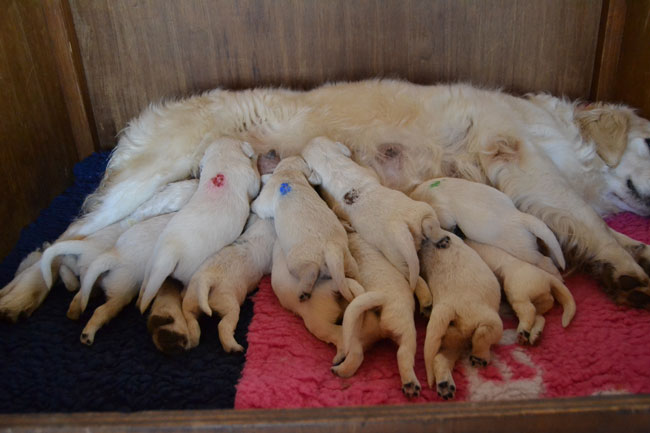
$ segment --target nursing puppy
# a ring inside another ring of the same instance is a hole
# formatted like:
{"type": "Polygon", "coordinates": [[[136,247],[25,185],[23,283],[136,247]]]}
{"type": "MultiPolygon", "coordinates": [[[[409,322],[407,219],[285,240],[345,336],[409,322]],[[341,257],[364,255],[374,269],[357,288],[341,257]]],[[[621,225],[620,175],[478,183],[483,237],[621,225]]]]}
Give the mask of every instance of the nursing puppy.
{"type": "Polygon", "coordinates": [[[224,137],[213,142],[206,150],[201,162],[201,173],[198,188],[187,204],[171,219],[160,236],[148,266],[138,301],[141,312],[145,311],[164,280],[170,275],[184,284],[188,283],[193,273],[207,257],[234,241],[242,231],[250,211],[249,201],[259,192],[259,176],[251,159],[255,156],[249,144],[224,137]]]}
{"type": "Polygon", "coordinates": [[[448,248],[443,250],[428,242],[423,244],[420,254],[424,275],[432,294],[433,306],[427,327],[424,348],[425,364],[428,384],[432,388],[435,379],[438,394],[446,400],[454,396],[456,387],[452,374],[454,364],[471,341],[471,363],[476,366],[486,366],[490,360],[490,347],[501,339],[503,325],[498,313],[500,298],[500,287],[496,277],[475,251],[463,243],[461,239],[452,233],[448,233],[448,248]]]}
{"type": "Polygon", "coordinates": [[[517,330],[520,343],[535,344],[543,329],[545,324],[544,314],[552,308],[555,298],[563,306],[562,326],[567,327],[576,313],[576,304],[568,288],[555,276],[541,269],[521,260],[494,246],[466,240],[466,244],[476,251],[501,282],[508,301],[514,310],[519,320],[519,324],[517,330]]]}
{"type": "Polygon", "coordinates": [[[113,318],[127,305],[134,299],[143,280],[147,264],[152,254],[159,236],[167,224],[175,214],[171,213],[151,218],[136,224],[122,234],[112,248],[98,256],[90,265],[82,279],[81,289],[73,299],[67,317],[79,318],[79,313],[85,311],[92,290],[98,278],[103,275],[100,284],[104,291],[107,301],[95,310],[89,321],[83,330],[80,338],[82,343],[89,345],[93,343],[96,332],[113,318]]]}
{"type": "MultiPolygon", "coordinates": [[[[415,301],[407,280],[384,256],[380,251],[368,243],[358,233],[349,233],[350,249],[359,266],[359,281],[366,291],[351,301],[344,313],[342,326],[343,330],[344,360],[331,368],[332,372],[342,377],[348,377],[354,374],[362,363],[364,355],[364,345],[360,339],[363,335],[362,324],[366,316],[374,314],[372,310],[379,310],[378,333],[381,338],[390,338],[398,345],[397,358],[403,393],[408,397],[414,397],[419,395],[421,387],[414,371],[414,360],[416,349],[416,333],[414,319],[415,301]]],[[[428,290],[423,280],[419,277],[417,284],[425,290],[428,290]]]]}
{"type": "Polygon", "coordinates": [[[335,211],[352,225],[354,229],[369,243],[380,250],[396,268],[407,277],[411,290],[415,289],[420,270],[417,252],[423,237],[439,243],[444,237],[439,222],[430,206],[411,199],[403,193],[382,186],[371,171],[358,165],[350,159],[351,153],[346,146],[323,137],[318,137],[309,142],[302,152],[304,159],[313,171],[309,182],[320,185],[335,202],[335,211]]]}
{"type": "Polygon", "coordinates": [[[551,260],[537,251],[537,237],[546,244],[554,261],[560,268],[565,269],[565,260],[557,239],[544,223],[532,215],[520,212],[506,195],[496,189],[483,184],[455,178],[438,178],[428,180],[417,187],[409,196],[414,199],[425,202],[432,206],[443,228],[450,231],[457,227],[471,240],[496,246],[523,260],[539,267],[559,277],[559,273],[551,260]]]}
{"type": "Polygon", "coordinates": [[[347,234],[336,216],[307,181],[311,173],[305,161],[299,157],[289,157],[280,162],[262,189],[259,196],[252,204],[252,211],[263,218],[273,218],[278,240],[286,256],[289,270],[299,281],[297,296],[302,300],[308,299],[311,294],[313,286],[320,275],[332,277],[339,291],[346,297],[351,297],[345,276],[356,277],[357,266],[349,251],[347,234]]]}
{"type": "Polygon", "coordinates": [[[199,345],[200,329],[197,318],[201,311],[210,317],[213,311],[222,316],[218,326],[219,336],[223,349],[227,352],[241,352],[244,348],[234,339],[234,332],[237,325],[241,306],[249,292],[256,288],[262,276],[271,272],[272,250],[276,238],[272,220],[258,218],[252,213],[244,231],[232,244],[225,247],[206,260],[193,275],[184,294],[182,306],[189,332],[188,349],[199,345]]]}
{"type": "MultiPolygon", "coordinates": [[[[321,341],[335,345],[337,351],[333,362],[340,362],[345,356],[343,345],[341,321],[346,307],[353,298],[344,298],[333,279],[320,279],[316,281],[311,297],[307,300],[301,302],[295,295],[301,282],[289,271],[286,257],[279,242],[276,242],[273,248],[273,258],[271,278],[272,288],[282,307],[302,318],[307,330],[321,341]]],[[[370,315],[363,323],[360,337],[364,350],[380,338],[378,331],[378,318],[374,315],[370,315]]],[[[359,295],[365,291],[355,279],[347,278],[347,283],[351,294],[359,295]]]]}

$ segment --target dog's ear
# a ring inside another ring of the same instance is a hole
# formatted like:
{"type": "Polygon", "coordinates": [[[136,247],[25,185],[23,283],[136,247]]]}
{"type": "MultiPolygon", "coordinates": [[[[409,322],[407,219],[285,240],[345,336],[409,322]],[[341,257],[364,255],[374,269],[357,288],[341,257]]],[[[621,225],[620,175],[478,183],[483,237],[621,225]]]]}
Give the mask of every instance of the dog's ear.
{"type": "Polygon", "coordinates": [[[322,181],[321,177],[320,176],[317,172],[312,170],[310,174],[308,176],[308,180],[311,185],[321,185],[322,181]]]}
{"type": "Polygon", "coordinates": [[[243,152],[247,157],[252,158],[256,155],[255,154],[253,147],[249,143],[245,141],[244,140],[241,144],[241,148],[243,152]]]}
{"type": "Polygon", "coordinates": [[[577,108],[575,115],[576,122],[579,127],[582,137],[586,140],[591,140],[595,143],[597,153],[608,166],[613,167],[618,165],[627,146],[627,138],[629,126],[629,120],[625,113],[612,107],[603,106],[599,106],[595,108],[577,108]]]}
{"type": "Polygon", "coordinates": [[[336,141],[335,143],[336,145],[343,154],[348,157],[351,157],[351,152],[349,148],[347,146],[340,142],[336,141]]]}

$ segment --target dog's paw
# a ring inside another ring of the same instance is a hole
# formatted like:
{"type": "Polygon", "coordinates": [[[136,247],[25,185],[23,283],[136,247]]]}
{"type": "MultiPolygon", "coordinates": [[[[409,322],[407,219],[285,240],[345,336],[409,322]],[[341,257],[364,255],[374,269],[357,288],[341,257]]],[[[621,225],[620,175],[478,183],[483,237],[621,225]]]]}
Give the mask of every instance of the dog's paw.
{"type": "Polygon", "coordinates": [[[152,336],[154,343],[158,349],[164,353],[171,354],[177,354],[183,352],[187,344],[187,337],[172,329],[165,328],[161,328],[153,332],[152,336]]]}
{"type": "Polygon", "coordinates": [[[470,361],[473,367],[486,367],[488,363],[487,360],[478,357],[474,355],[470,355],[470,361]]]}
{"type": "Polygon", "coordinates": [[[439,396],[445,400],[448,400],[454,398],[456,389],[455,385],[453,381],[443,381],[438,383],[437,384],[437,392],[438,396],[439,396]]]}
{"type": "Polygon", "coordinates": [[[411,398],[417,397],[420,395],[421,387],[419,383],[415,382],[408,382],[408,383],[402,385],[402,391],[406,397],[411,398]]]}
{"type": "Polygon", "coordinates": [[[28,317],[40,306],[49,292],[41,273],[39,263],[36,263],[23,271],[18,275],[6,286],[0,292],[0,319],[12,322],[16,322],[19,318],[28,317]]]}
{"type": "Polygon", "coordinates": [[[650,294],[649,279],[640,271],[643,271],[640,266],[633,263],[639,270],[631,269],[626,272],[620,272],[610,263],[605,263],[595,265],[596,272],[600,274],[606,292],[617,304],[640,308],[650,309],[650,294]]]}
{"type": "Polygon", "coordinates": [[[302,292],[300,296],[299,298],[301,303],[302,302],[309,300],[311,297],[311,293],[306,292],[302,292]]]}
{"type": "Polygon", "coordinates": [[[523,329],[518,331],[517,336],[517,340],[519,344],[524,345],[528,344],[532,344],[530,339],[531,335],[529,331],[523,329]]]}
{"type": "Polygon", "coordinates": [[[94,340],[94,333],[82,332],[80,339],[81,343],[82,343],[89,346],[93,344],[94,340]]]}
{"type": "Polygon", "coordinates": [[[426,306],[420,306],[420,314],[428,318],[431,316],[432,309],[432,305],[428,305],[426,306]]]}

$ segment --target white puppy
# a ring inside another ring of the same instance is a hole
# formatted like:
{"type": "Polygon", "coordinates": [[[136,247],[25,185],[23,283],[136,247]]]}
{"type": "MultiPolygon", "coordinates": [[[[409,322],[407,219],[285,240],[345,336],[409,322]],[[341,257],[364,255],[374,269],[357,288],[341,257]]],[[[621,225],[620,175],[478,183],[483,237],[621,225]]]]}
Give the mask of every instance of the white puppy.
{"type": "Polygon", "coordinates": [[[489,245],[467,240],[466,244],[475,250],[500,280],[507,298],[519,319],[518,332],[520,342],[534,344],[544,328],[545,320],[543,314],[552,308],[555,297],[563,308],[562,324],[565,328],[571,322],[576,310],[576,304],[568,288],[555,276],[541,269],[519,259],[496,247],[489,245]]]}
{"type": "Polygon", "coordinates": [[[139,305],[141,312],[145,311],[156,294],[163,281],[170,275],[184,284],[188,283],[193,273],[207,257],[234,241],[242,231],[250,211],[249,201],[259,192],[259,176],[250,158],[254,157],[253,151],[248,143],[226,138],[222,138],[213,142],[206,150],[201,163],[201,172],[198,189],[186,205],[171,219],[158,240],[154,253],[147,267],[146,275],[140,291],[139,305]]]}
{"type": "Polygon", "coordinates": [[[310,296],[313,286],[320,274],[331,277],[335,282],[340,292],[347,297],[351,297],[345,276],[356,277],[357,266],[348,249],[348,239],[345,230],[334,213],[320,197],[307,180],[311,173],[305,161],[299,157],[289,157],[280,162],[252,205],[252,211],[263,218],[273,218],[278,240],[286,256],[290,272],[300,281],[297,294],[303,301],[310,296]]]}
{"type": "Polygon", "coordinates": [[[467,344],[471,342],[471,354],[470,359],[473,365],[486,366],[490,359],[490,347],[501,339],[503,325],[498,313],[500,301],[500,287],[496,277],[475,251],[468,246],[458,237],[452,233],[448,233],[448,248],[443,250],[428,242],[424,243],[420,252],[424,274],[433,298],[433,307],[427,328],[424,349],[425,364],[428,384],[433,389],[434,378],[438,394],[445,399],[453,398],[456,388],[451,372],[457,360],[467,344]]]}
{"type": "MultiPolygon", "coordinates": [[[[390,338],[398,345],[397,360],[404,394],[409,397],[419,396],[421,387],[414,371],[414,361],[416,349],[416,333],[414,319],[415,301],[407,280],[385,257],[380,251],[368,243],[358,233],[349,233],[350,248],[359,266],[359,281],[367,291],[352,300],[345,311],[342,324],[343,330],[344,360],[331,368],[332,372],[343,377],[349,377],[355,373],[363,361],[362,325],[366,317],[374,314],[372,310],[379,309],[378,333],[383,338],[390,338]]],[[[429,290],[423,280],[418,278],[418,286],[423,290],[429,290]]]]}
{"type": "Polygon", "coordinates": [[[81,342],[88,345],[92,344],[97,331],[120,312],[129,303],[134,299],[143,280],[147,264],[159,236],[167,224],[175,214],[171,213],[151,218],[136,224],[122,234],[117,240],[114,247],[100,255],[91,263],[82,279],[81,289],[73,299],[70,308],[68,316],[74,311],[83,312],[86,308],[91,292],[96,281],[102,274],[101,285],[106,295],[107,302],[96,309],[81,335],[81,342]]]}
{"type": "MultiPolygon", "coordinates": [[[[310,298],[305,301],[299,301],[295,294],[301,282],[290,273],[285,255],[279,243],[276,242],[273,249],[273,259],[271,279],[272,288],[281,305],[286,309],[301,317],[308,331],[321,341],[335,345],[338,350],[333,362],[340,362],[346,356],[343,348],[341,320],[345,309],[352,298],[347,299],[339,292],[335,282],[331,279],[321,279],[317,280],[310,298]]],[[[377,317],[373,315],[366,320],[360,333],[362,337],[364,350],[380,338],[377,323],[377,317]]],[[[348,287],[352,288],[351,292],[364,293],[363,289],[355,279],[347,278],[348,287]]]]}
{"type": "Polygon", "coordinates": [[[193,275],[184,294],[182,306],[189,332],[188,349],[199,345],[200,329],[197,318],[201,310],[210,317],[213,311],[217,312],[221,317],[218,327],[221,344],[226,352],[243,351],[243,347],[234,339],[234,332],[239,319],[240,308],[248,293],[256,288],[262,276],[271,272],[272,250],[276,238],[272,220],[258,218],[252,213],[243,234],[230,245],[225,247],[206,260],[193,275]]]}
{"type": "Polygon", "coordinates": [[[338,214],[351,223],[354,229],[368,242],[380,250],[397,269],[407,276],[411,290],[415,289],[419,273],[419,266],[417,251],[423,238],[427,238],[437,242],[444,238],[438,219],[429,205],[411,199],[403,193],[381,185],[371,170],[360,166],[350,159],[351,153],[346,146],[323,137],[317,137],[309,142],[302,153],[305,160],[313,171],[310,181],[315,184],[320,184],[329,196],[336,202],[335,209],[338,214]]]}
{"type": "Polygon", "coordinates": [[[564,270],[565,261],[561,248],[554,234],[542,221],[531,215],[519,211],[508,196],[496,189],[486,185],[461,179],[451,178],[439,178],[426,181],[420,185],[410,194],[411,198],[428,203],[433,207],[443,228],[452,232],[456,225],[468,239],[496,246],[523,260],[539,267],[559,277],[559,273],[551,260],[537,250],[537,237],[544,241],[557,265],[564,270]]]}

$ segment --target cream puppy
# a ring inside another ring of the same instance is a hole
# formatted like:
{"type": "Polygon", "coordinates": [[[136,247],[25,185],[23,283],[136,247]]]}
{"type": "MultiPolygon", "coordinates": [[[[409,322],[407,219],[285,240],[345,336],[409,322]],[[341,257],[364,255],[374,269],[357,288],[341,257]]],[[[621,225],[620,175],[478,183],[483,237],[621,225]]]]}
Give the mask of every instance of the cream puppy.
{"type": "Polygon", "coordinates": [[[466,244],[475,250],[500,280],[507,298],[519,319],[518,333],[520,342],[534,344],[542,332],[545,322],[543,314],[552,308],[555,298],[563,306],[562,326],[567,327],[576,313],[576,304],[568,288],[555,276],[524,261],[520,260],[499,248],[493,246],[472,241],[466,240],[466,244]]]}
{"type": "Polygon", "coordinates": [[[445,399],[453,398],[456,388],[451,372],[462,351],[471,341],[471,354],[470,359],[473,365],[486,366],[490,359],[490,347],[501,339],[503,325],[498,313],[500,298],[500,286],[495,276],[478,254],[452,233],[448,233],[448,248],[443,251],[430,242],[424,243],[420,252],[422,268],[433,298],[433,307],[427,327],[424,349],[425,364],[428,384],[433,389],[434,378],[438,394],[445,399]]]}
{"type": "Polygon", "coordinates": [[[184,284],[188,283],[193,273],[207,257],[234,241],[242,231],[250,211],[249,201],[259,192],[259,176],[251,160],[254,156],[253,150],[248,143],[226,138],[222,138],[215,141],[207,148],[201,162],[201,173],[198,188],[187,204],[171,219],[160,236],[148,265],[144,281],[140,291],[139,306],[142,313],[146,310],[164,280],[170,275],[184,284]]]}
{"type": "Polygon", "coordinates": [[[197,318],[201,311],[211,317],[213,311],[218,313],[221,317],[218,327],[220,341],[226,353],[244,351],[234,338],[234,332],[239,319],[240,308],[248,293],[256,288],[262,276],[271,272],[272,250],[276,237],[272,221],[251,215],[243,234],[230,245],[225,247],[206,260],[193,275],[184,294],[182,306],[189,332],[188,349],[199,345],[200,329],[197,318]]]}
{"type": "Polygon", "coordinates": [[[336,203],[335,207],[338,214],[351,223],[354,229],[368,242],[380,250],[397,269],[407,276],[411,290],[415,289],[419,273],[419,266],[417,251],[423,238],[429,238],[435,243],[445,238],[437,218],[430,206],[411,199],[401,192],[382,186],[371,170],[360,166],[350,159],[351,153],[346,146],[323,137],[317,137],[309,142],[302,152],[303,157],[313,171],[310,181],[314,184],[319,184],[336,203]]]}
{"type": "Polygon", "coordinates": [[[89,345],[93,343],[96,332],[116,315],[134,299],[143,280],[146,266],[159,236],[167,224],[175,214],[170,213],[148,219],[134,225],[120,236],[113,247],[99,256],[91,263],[82,279],[81,289],[73,299],[67,317],[78,318],[80,312],[85,311],[93,287],[98,278],[102,275],[101,284],[107,299],[106,303],[96,309],[88,323],[83,330],[80,338],[82,343],[89,345]]]}
{"type": "MultiPolygon", "coordinates": [[[[289,270],[286,257],[279,242],[276,242],[273,248],[273,260],[271,278],[272,288],[281,305],[286,309],[301,317],[308,331],[321,341],[335,345],[337,350],[334,362],[340,362],[346,356],[343,350],[341,321],[345,309],[352,298],[347,299],[339,292],[335,282],[331,279],[321,279],[317,280],[310,298],[301,302],[295,295],[300,282],[289,270]]],[[[380,338],[378,330],[376,315],[369,315],[368,320],[364,321],[361,337],[364,348],[368,347],[380,338]]],[[[347,282],[351,293],[362,294],[364,290],[355,279],[347,278],[347,282]]]]}
{"type": "Polygon", "coordinates": [[[357,266],[348,249],[348,239],[345,230],[334,213],[320,197],[307,180],[311,173],[305,161],[299,157],[289,157],[280,162],[262,189],[259,196],[252,204],[252,211],[263,218],[273,218],[278,240],[286,256],[290,273],[300,280],[297,294],[303,301],[310,296],[313,286],[320,274],[331,277],[344,297],[351,297],[345,276],[356,277],[357,266]]]}
{"type": "MultiPolygon", "coordinates": [[[[367,292],[358,296],[348,305],[345,311],[342,324],[344,353],[345,357],[339,364],[332,367],[332,372],[342,377],[349,377],[355,373],[363,361],[363,345],[360,339],[362,326],[365,317],[374,314],[371,310],[379,309],[378,333],[381,338],[390,338],[398,345],[397,360],[404,394],[409,397],[419,396],[421,387],[414,371],[414,360],[416,349],[416,333],[414,319],[415,301],[407,280],[384,256],[380,251],[368,243],[358,233],[349,233],[350,249],[359,266],[359,281],[367,292]]],[[[418,277],[418,286],[423,290],[429,290],[423,280],[418,277]]]]}
{"type": "Polygon", "coordinates": [[[537,250],[537,238],[543,240],[556,264],[564,270],[565,261],[561,248],[554,234],[542,221],[531,215],[519,211],[508,196],[496,189],[486,185],[458,178],[438,178],[426,181],[420,185],[410,194],[411,198],[428,203],[433,207],[443,228],[452,232],[456,225],[468,239],[496,246],[525,261],[539,267],[559,277],[559,273],[551,260],[537,250]]]}

